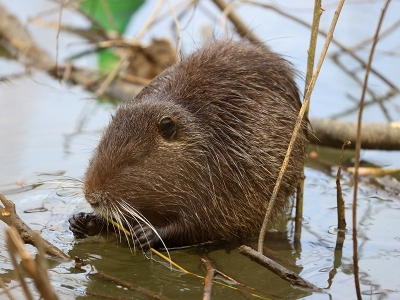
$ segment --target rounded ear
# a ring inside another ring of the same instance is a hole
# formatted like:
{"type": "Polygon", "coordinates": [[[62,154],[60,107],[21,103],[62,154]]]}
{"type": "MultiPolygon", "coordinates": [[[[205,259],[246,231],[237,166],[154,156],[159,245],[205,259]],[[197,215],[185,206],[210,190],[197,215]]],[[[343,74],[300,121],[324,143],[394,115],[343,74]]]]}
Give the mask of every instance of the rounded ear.
{"type": "Polygon", "coordinates": [[[164,117],[160,119],[158,126],[158,131],[159,133],[165,140],[170,141],[174,139],[176,135],[177,131],[177,126],[175,122],[169,117],[164,117]]]}

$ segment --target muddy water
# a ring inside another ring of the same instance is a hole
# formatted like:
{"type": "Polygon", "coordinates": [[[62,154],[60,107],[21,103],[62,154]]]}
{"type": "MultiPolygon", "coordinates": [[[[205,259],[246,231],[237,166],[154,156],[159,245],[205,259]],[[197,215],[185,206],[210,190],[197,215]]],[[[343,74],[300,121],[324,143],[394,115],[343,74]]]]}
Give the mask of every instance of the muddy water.
{"type": "MultiPolygon", "coordinates": [[[[16,203],[19,214],[29,225],[70,255],[82,258],[97,269],[175,299],[200,299],[203,289],[202,280],[171,268],[159,258],[147,259],[140,251],[132,252],[127,247],[93,238],[77,243],[68,229],[67,219],[74,211],[89,210],[80,193],[79,181],[82,177],[89,157],[114,108],[111,104],[100,102],[81,88],[62,85],[43,73],[34,71],[31,75],[25,74],[0,83],[0,191],[16,203]]],[[[322,161],[331,161],[326,165],[310,159],[306,174],[304,218],[300,245],[295,247],[293,241],[294,224],[291,210],[281,216],[268,236],[267,242],[270,248],[281,256],[282,263],[316,285],[326,290],[322,293],[313,293],[294,288],[276,276],[239,254],[237,248],[225,249],[198,248],[171,252],[171,258],[187,270],[200,275],[206,274],[200,262],[200,257],[205,254],[212,259],[216,268],[242,283],[269,293],[270,297],[277,295],[286,299],[355,299],[352,252],[351,213],[352,184],[350,175],[345,173],[342,182],[345,196],[348,231],[342,251],[335,251],[336,199],[335,172],[338,155],[336,151],[314,147],[322,161]]],[[[358,237],[361,292],[365,299],[400,299],[400,186],[396,177],[361,178],[358,202],[358,237]]],[[[147,299],[147,297],[127,290],[115,284],[100,281],[75,270],[69,265],[50,261],[50,272],[52,283],[60,298],[69,299],[82,297],[97,299],[93,296],[84,296],[87,290],[119,297],[147,299]]],[[[325,117],[351,106],[345,95],[349,93],[359,97],[359,87],[348,79],[328,60],[315,95],[315,101],[311,108],[311,115],[325,117]]],[[[304,69],[307,34],[300,28],[284,21],[281,33],[259,30],[258,34],[285,38],[271,41],[272,46],[289,57],[293,63],[304,69]]],[[[373,17],[380,8],[378,4],[365,5],[350,3],[342,19],[352,28],[351,34],[345,35],[344,25],[339,26],[338,37],[349,43],[354,37],[367,35],[366,28],[373,34],[373,25],[360,29],[360,24],[366,24],[361,14],[373,17]]],[[[362,159],[392,168],[400,167],[399,152],[363,151],[362,159]]],[[[49,2],[22,1],[25,9],[17,8],[17,4],[7,3],[7,7],[25,21],[27,17],[49,8],[49,2]]],[[[81,38],[62,33],[60,40],[60,60],[83,48],[81,38]]],[[[35,38],[54,54],[55,29],[37,27],[31,24],[29,28],[35,38]]],[[[220,284],[214,284],[213,299],[248,299],[252,296],[220,284]]],[[[385,55],[377,59],[376,68],[385,71],[390,78],[400,86],[394,70],[399,70],[400,65],[395,55],[389,63],[385,55]]],[[[0,77],[24,72],[24,68],[16,62],[0,56],[0,77]]],[[[13,278],[12,269],[2,238],[0,244],[0,272],[4,278],[13,278]]],[[[383,113],[376,105],[366,110],[367,121],[384,121],[383,113]]],[[[398,95],[388,104],[391,117],[398,120],[398,95]]],[[[66,22],[84,24],[82,19],[66,11],[66,22]]],[[[373,87],[377,93],[384,93],[385,86],[373,78],[373,87]]],[[[95,56],[79,60],[83,66],[94,66],[95,56]]],[[[310,9],[304,6],[297,12],[304,18],[308,18],[310,9]]],[[[141,22],[134,20],[128,30],[134,32],[141,22]]],[[[388,38],[383,41],[388,51],[393,49],[388,38]]],[[[217,278],[217,282],[239,287],[221,278],[217,278]]],[[[257,27],[257,21],[258,10],[251,21],[257,27]]],[[[332,11],[330,3],[326,8],[328,16],[332,11]]],[[[147,5],[143,10],[143,15],[150,9],[147,5]]],[[[353,152],[347,152],[346,158],[353,156],[353,152]]],[[[1,232],[7,227],[0,223],[1,232]]],[[[343,118],[354,119],[354,114],[343,118]]],[[[12,280],[10,286],[17,285],[12,280]]],[[[36,253],[33,247],[28,249],[36,253]]]]}

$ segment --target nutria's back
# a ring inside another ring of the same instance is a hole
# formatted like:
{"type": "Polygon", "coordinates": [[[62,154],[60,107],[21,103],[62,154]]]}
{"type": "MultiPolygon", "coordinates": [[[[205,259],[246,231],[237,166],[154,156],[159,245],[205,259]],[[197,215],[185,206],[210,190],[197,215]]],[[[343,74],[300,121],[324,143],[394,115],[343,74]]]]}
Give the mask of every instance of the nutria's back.
{"type": "MultiPolygon", "coordinates": [[[[131,102],[119,107],[91,160],[85,178],[85,197],[95,210],[104,216],[111,216],[131,229],[136,244],[140,244],[143,248],[160,245],[161,238],[168,247],[196,244],[212,240],[231,240],[258,232],[293,131],[294,126],[301,104],[291,65],[279,56],[259,47],[242,42],[226,41],[214,41],[162,73],[131,102]],[[135,220],[141,220],[139,226],[135,220]]],[[[306,142],[305,131],[300,131],[275,205],[275,214],[283,209],[289,196],[294,194],[302,173],[306,142]]]]}

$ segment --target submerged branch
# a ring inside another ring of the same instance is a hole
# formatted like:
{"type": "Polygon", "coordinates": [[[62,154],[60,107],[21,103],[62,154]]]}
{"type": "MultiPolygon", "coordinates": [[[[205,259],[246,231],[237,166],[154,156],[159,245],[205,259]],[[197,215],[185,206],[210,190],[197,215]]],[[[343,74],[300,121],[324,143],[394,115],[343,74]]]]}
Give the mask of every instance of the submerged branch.
{"type": "Polygon", "coordinates": [[[340,182],[342,165],[342,160],[344,148],[346,145],[350,145],[350,141],[347,141],[343,144],[340,156],[339,165],[336,177],[337,195],[337,204],[338,224],[338,231],[344,231],[346,230],[345,209],[345,204],[343,196],[342,189],[340,182]]]}
{"type": "MultiPolygon", "coordinates": [[[[3,203],[4,207],[0,207],[0,219],[8,225],[8,226],[13,227],[17,230],[20,236],[24,243],[33,245],[34,247],[37,242],[36,233],[22,220],[20,218],[16,212],[15,208],[15,204],[11,201],[7,199],[0,193],[0,201],[3,203]]],[[[46,240],[40,237],[40,242],[43,247],[43,251],[47,254],[60,259],[65,260],[70,260],[70,257],[53,245],[46,240]]]]}
{"type": "Polygon", "coordinates": [[[213,283],[213,281],[216,271],[212,266],[210,262],[207,258],[203,257],[202,256],[201,260],[207,272],[206,275],[204,282],[203,300],[209,300],[211,299],[211,295],[213,283]]]}
{"type": "Polygon", "coordinates": [[[308,289],[315,291],[321,291],[321,289],[301,277],[292,271],[280,265],[267,257],[263,255],[258,251],[255,250],[248,246],[243,245],[239,247],[239,252],[253,260],[259,264],[265,267],[283,279],[287,281],[296,286],[308,289]]]}

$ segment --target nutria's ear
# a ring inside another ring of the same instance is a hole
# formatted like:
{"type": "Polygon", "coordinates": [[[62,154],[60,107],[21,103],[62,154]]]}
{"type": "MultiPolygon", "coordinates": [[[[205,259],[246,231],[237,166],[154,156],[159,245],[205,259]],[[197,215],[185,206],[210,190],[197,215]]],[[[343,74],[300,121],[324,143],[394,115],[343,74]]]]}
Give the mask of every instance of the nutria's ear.
{"type": "Polygon", "coordinates": [[[169,117],[164,117],[160,119],[158,126],[158,131],[161,136],[168,141],[170,141],[174,139],[176,135],[177,131],[177,127],[174,121],[169,117]]]}

